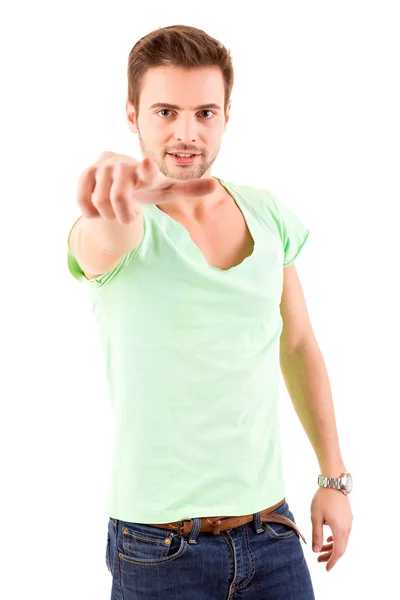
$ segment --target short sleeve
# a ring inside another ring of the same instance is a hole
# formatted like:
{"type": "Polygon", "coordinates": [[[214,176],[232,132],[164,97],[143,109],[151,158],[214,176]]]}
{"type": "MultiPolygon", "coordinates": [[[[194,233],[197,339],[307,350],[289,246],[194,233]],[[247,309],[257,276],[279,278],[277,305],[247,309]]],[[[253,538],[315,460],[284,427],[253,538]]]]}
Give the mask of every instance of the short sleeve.
{"type": "Polygon", "coordinates": [[[128,264],[135,251],[131,251],[126,253],[116,267],[107,273],[104,273],[93,279],[88,279],[80,266],[73,253],[70,244],[70,236],[73,228],[77,222],[81,218],[80,216],[71,228],[68,235],[67,262],[69,271],[78,281],[83,282],[92,286],[101,286],[110,281],[128,264]]]}
{"type": "Polygon", "coordinates": [[[70,273],[79,281],[86,280],[84,281],[89,281],[84,274],[84,273],[77,261],[72,251],[70,244],[70,239],[71,233],[76,224],[80,220],[80,216],[74,223],[70,229],[68,236],[67,246],[68,246],[67,250],[68,254],[67,253],[68,266],[70,273]]]}
{"type": "Polygon", "coordinates": [[[293,263],[300,253],[309,237],[310,231],[302,221],[293,211],[289,206],[268,191],[269,196],[273,199],[276,207],[278,217],[277,221],[280,231],[284,252],[284,257],[283,266],[286,267],[293,263]]]}

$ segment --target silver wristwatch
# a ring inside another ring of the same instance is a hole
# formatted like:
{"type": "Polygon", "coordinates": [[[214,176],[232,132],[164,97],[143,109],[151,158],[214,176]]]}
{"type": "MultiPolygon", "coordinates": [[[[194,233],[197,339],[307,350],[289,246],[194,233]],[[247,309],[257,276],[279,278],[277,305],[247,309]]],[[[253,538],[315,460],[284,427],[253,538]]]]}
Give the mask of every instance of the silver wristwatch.
{"type": "Polygon", "coordinates": [[[352,475],[346,472],[341,474],[341,476],[337,478],[332,477],[328,477],[320,475],[318,477],[318,486],[325,487],[339,490],[345,495],[349,494],[353,487],[352,475]]]}

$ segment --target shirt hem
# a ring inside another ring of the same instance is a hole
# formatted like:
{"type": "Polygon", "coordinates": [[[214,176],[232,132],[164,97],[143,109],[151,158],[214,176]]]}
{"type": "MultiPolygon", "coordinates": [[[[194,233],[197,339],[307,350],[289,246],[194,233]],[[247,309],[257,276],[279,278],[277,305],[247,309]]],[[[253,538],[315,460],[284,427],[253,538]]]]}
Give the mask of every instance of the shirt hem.
{"type": "Polygon", "coordinates": [[[276,495],[272,501],[254,503],[242,505],[229,505],[211,507],[199,510],[194,514],[192,510],[189,516],[183,516],[177,517],[176,511],[171,511],[163,513],[144,513],[117,511],[111,509],[107,509],[107,517],[126,522],[136,523],[151,524],[176,522],[180,520],[194,519],[196,515],[203,517],[226,516],[239,516],[253,514],[260,512],[278,503],[285,498],[285,492],[276,495]]]}

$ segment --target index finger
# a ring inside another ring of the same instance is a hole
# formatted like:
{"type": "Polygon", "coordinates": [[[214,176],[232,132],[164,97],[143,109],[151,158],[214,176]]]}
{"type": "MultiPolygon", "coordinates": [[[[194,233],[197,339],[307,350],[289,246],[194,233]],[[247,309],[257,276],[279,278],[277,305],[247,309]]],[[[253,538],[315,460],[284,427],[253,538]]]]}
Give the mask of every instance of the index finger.
{"type": "Polygon", "coordinates": [[[332,528],[333,551],[331,556],[326,566],[326,570],[330,571],[337,562],[341,556],[345,553],[347,542],[348,534],[346,535],[345,533],[341,534],[339,533],[335,534],[335,532],[332,528]]]}
{"type": "Polygon", "coordinates": [[[209,177],[207,178],[202,178],[183,180],[173,180],[169,177],[165,183],[161,184],[157,191],[160,195],[160,200],[170,201],[172,197],[196,196],[207,195],[215,191],[218,186],[218,182],[213,178],[209,177]]]}
{"type": "Polygon", "coordinates": [[[154,193],[157,195],[157,203],[169,201],[173,198],[178,197],[207,195],[215,191],[218,187],[218,183],[215,179],[210,177],[204,178],[196,178],[183,180],[166,177],[159,169],[154,160],[145,157],[136,169],[137,179],[134,185],[137,193],[141,194],[142,190],[144,195],[148,199],[152,197],[154,193]],[[141,189],[144,184],[143,190],[141,189]]]}

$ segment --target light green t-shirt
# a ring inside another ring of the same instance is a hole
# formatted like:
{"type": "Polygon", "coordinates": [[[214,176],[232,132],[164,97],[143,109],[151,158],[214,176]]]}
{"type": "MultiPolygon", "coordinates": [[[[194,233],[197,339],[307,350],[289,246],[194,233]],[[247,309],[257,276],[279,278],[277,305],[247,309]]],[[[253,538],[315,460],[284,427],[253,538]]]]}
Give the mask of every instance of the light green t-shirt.
{"type": "Polygon", "coordinates": [[[279,348],[282,320],[280,312],[284,267],[293,263],[310,233],[287,205],[265,190],[227,182],[215,177],[231,195],[242,212],[255,243],[253,253],[240,264],[226,271],[210,266],[184,226],[153,205],[143,205],[144,235],[140,245],[124,256],[117,268],[93,280],[87,280],[68,246],[68,265],[71,273],[85,285],[90,295],[104,355],[109,395],[115,415],[115,438],[106,512],[109,517],[131,522],[160,523],[206,516],[233,516],[253,513],[275,504],[285,496],[278,408],[280,375],[279,348]]]}

